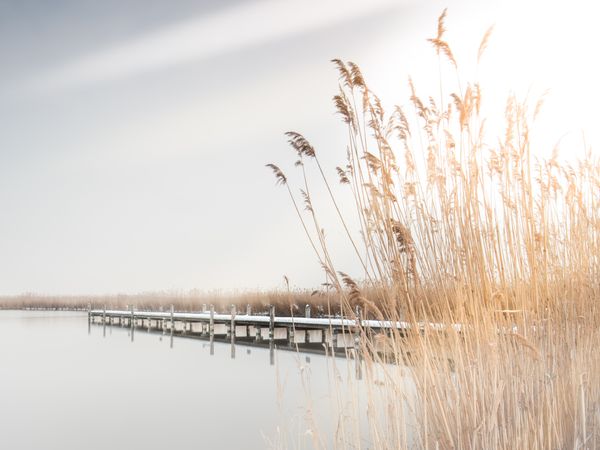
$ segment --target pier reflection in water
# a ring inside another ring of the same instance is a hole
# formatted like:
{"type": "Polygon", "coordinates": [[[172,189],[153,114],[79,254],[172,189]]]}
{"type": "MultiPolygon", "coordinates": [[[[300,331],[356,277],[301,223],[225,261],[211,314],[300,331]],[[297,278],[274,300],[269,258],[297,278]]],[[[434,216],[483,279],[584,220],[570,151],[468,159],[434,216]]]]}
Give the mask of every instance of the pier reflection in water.
{"type": "MultiPolygon", "coordinates": [[[[211,342],[228,342],[230,346],[230,357],[235,358],[237,344],[269,347],[270,362],[274,365],[274,348],[285,348],[298,351],[328,353],[339,356],[350,357],[356,361],[356,376],[360,378],[362,374],[359,349],[360,326],[366,326],[373,333],[389,334],[393,328],[407,327],[405,323],[356,319],[326,318],[311,318],[310,306],[306,305],[304,317],[275,317],[275,308],[271,305],[266,313],[253,314],[249,304],[244,314],[238,314],[234,305],[225,313],[215,313],[214,305],[203,305],[202,311],[190,313],[178,312],[171,305],[170,312],[157,311],[118,310],[88,309],[88,329],[94,324],[102,324],[104,336],[107,326],[115,325],[129,328],[132,342],[137,329],[145,329],[149,332],[169,333],[170,345],[173,346],[173,337],[177,336],[207,339],[211,342]]],[[[361,311],[358,307],[354,317],[361,318],[361,311]]],[[[211,354],[215,353],[212,345],[211,354]]]]}
{"type": "MultiPolygon", "coordinates": [[[[336,417],[332,412],[339,399],[332,399],[330,376],[333,363],[345,368],[346,360],[341,358],[334,362],[322,355],[279,350],[276,340],[268,340],[260,346],[244,346],[244,337],[229,335],[229,339],[213,338],[192,339],[179,337],[176,329],[159,331],[140,326],[132,328],[123,324],[89,323],[85,313],[0,311],[0,423],[11,426],[2,427],[2,446],[14,450],[39,448],[65,450],[126,448],[151,450],[168,448],[253,449],[270,448],[268,442],[274,438],[280,443],[288,438],[297,447],[312,448],[313,425],[306,423],[306,405],[311,404],[314,421],[324,436],[333,435],[336,417]]],[[[341,377],[355,389],[362,390],[360,383],[353,377],[341,377]]]]}
{"type": "MultiPolygon", "coordinates": [[[[202,348],[208,347],[210,356],[215,355],[215,343],[228,345],[231,360],[236,358],[236,347],[240,345],[246,347],[253,346],[268,350],[270,365],[275,365],[275,349],[289,350],[301,353],[326,353],[327,349],[332,347],[333,339],[327,339],[327,332],[319,330],[304,330],[307,334],[315,332],[319,335],[319,340],[323,336],[323,342],[318,343],[315,337],[312,341],[313,345],[295,345],[293,340],[290,344],[289,332],[285,329],[283,335],[276,339],[277,329],[269,329],[268,339],[255,337],[263,334],[261,328],[250,326],[235,326],[227,327],[222,324],[212,324],[200,333],[194,333],[191,325],[188,329],[185,323],[179,330],[176,325],[169,326],[159,321],[154,327],[151,320],[136,319],[128,320],[114,320],[109,317],[104,316],[99,323],[88,317],[88,334],[92,334],[92,327],[101,326],[103,338],[107,336],[107,328],[112,335],[112,328],[117,327],[125,330],[133,343],[136,335],[141,329],[146,331],[146,334],[159,334],[159,341],[163,341],[163,337],[168,336],[169,347],[173,348],[175,340],[179,338],[200,340],[204,341],[202,348]]],[[[344,347],[342,339],[338,338],[334,341],[343,348],[351,351],[352,359],[355,359],[356,369],[355,374],[359,380],[362,374],[360,358],[354,358],[353,347],[344,347]]],[[[310,363],[310,357],[305,354],[304,359],[306,363],[310,363]]],[[[251,355],[251,348],[246,348],[246,354],[251,355]]],[[[347,354],[338,352],[338,356],[347,356],[347,354]]]]}

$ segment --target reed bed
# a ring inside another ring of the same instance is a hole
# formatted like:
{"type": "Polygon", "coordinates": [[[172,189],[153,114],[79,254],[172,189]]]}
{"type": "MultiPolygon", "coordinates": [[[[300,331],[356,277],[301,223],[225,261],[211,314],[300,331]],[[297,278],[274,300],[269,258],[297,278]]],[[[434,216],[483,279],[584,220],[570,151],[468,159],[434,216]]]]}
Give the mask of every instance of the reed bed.
{"type": "Polygon", "coordinates": [[[152,292],[136,294],[106,295],[55,296],[34,294],[28,294],[0,297],[0,309],[34,309],[57,310],[86,310],[90,307],[95,308],[124,309],[133,307],[139,310],[151,310],[168,309],[173,305],[176,311],[187,312],[201,311],[204,306],[213,305],[217,311],[228,312],[233,304],[239,312],[245,312],[248,305],[252,308],[253,313],[266,313],[270,305],[275,306],[276,314],[281,316],[298,315],[304,315],[304,309],[306,305],[310,306],[313,315],[340,314],[339,299],[335,292],[320,291],[305,289],[285,289],[281,290],[251,291],[236,291],[226,292],[222,291],[206,292],[193,291],[189,292],[152,292]]]}
{"type": "MultiPolygon", "coordinates": [[[[409,321],[415,325],[410,333],[375,337],[362,330],[368,394],[365,405],[345,410],[338,423],[355,423],[366,410],[368,430],[349,439],[345,430],[356,430],[356,426],[337,427],[336,448],[396,449],[401,448],[446,449],[600,449],[600,356],[596,350],[600,337],[600,160],[590,151],[579,161],[561,159],[557,150],[547,160],[536,156],[534,132],[542,101],[509,97],[504,105],[490,105],[503,111],[503,126],[490,130],[482,113],[486,89],[476,80],[465,81],[450,45],[445,41],[445,10],[438,20],[436,35],[429,40],[440,61],[440,74],[451,72],[451,79],[441,79],[438,93],[423,96],[410,79],[408,105],[385,110],[376,94],[368,86],[358,65],[334,59],[340,78],[340,90],[334,98],[335,107],[348,129],[348,148],[345,162],[330,173],[320,162],[319,153],[301,133],[287,132],[300,176],[299,192],[277,164],[267,165],[288,193],[313,252],[327,277],[327,284],[337,292],[342,313],[409,321]],[[355,276],[343,272],[332,256],[312,196],[311,171],[322,180],[332,209],[336,212],[361,269],[355,276]],[[448,326],[443,333],[428,324],[421,331],[416,324],[434,322],[462,325],[459,332],[448,326]],[[338,183],[350,193],[353,215],[340,199],[338,183]],[[409,370],[414,384],[407,388],[403,371],[409,370]],[[408,363],[406,367],[386,364],[391,359],[408,363]],[[359,223],[359,230],[350,229],[349,223],[359,223]]],[[[491,35],[488,31],[481,42],[476,60],[481,59],[491,35]]],[[[315,438],[317,448],[327,440],[315,438]]]]}

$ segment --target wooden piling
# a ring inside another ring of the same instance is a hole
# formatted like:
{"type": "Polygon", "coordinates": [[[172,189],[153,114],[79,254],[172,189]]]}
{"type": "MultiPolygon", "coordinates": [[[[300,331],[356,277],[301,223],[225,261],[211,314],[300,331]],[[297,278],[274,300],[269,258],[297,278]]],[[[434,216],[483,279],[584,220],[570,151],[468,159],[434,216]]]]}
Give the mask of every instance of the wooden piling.
{"type": "Polygon", "coordinates": [[[269,338],[272,342],[274,338],[274,328],[275,310],[275,306],[270,304],[269,309],[269,338]]]}
{"type": "Polygon", "coordinates": [[[130,318],[131,326],[131,340],[133,343],[134,339],[135,319],[134,316],[134,307],[135,306],[131,305],[131,320],[130,318]]]}
{"type": "Polygon", "coordinates": [[[234,343],[235,341],[235,336],[236,332],[235,323],[236,309],[235,305],[231,305],[231,311],[230,332],[231,342],[234,343]]]}
{"type": "Polygon", "coordinates": [[[256,324],[255,327],[255,342],[260,342],[262,339],[261,328],[259,324],[256,324]]]}
{"type": "Polygon", "coordinates": [[[357,323],[354,329],[354,347],[355,369],[355,376],[357,380],[362,380],[363,377],[362,370],[363,350],[361,346],[360,336],[362,327],[362,309],[358,304],[356,307],[356,319],[357,323]]]}
{"type": "Polygon", "coordinates": [[[209,326],[210,346],[210,355],[214,355],[214,307],[211,303],[210,308],[210,317],[209,326]]]}
{"type": "Polygon", "coordinates": [[[308,330],[304,330],[305,334],[305,341],[304,339],[305,344],[309,344],[310,342],[310,330],[306,329],[308,330]]]}
{"type": "Polygon", "coordinates": [[[235,321],[236,311],[236,306],[232,304],[231,307],[230,335],[231,341],[231,351],[230,355],[231,359],[235,359],[235,351],[236,345],[235,347],[236,329],[235,321]]]}
{"type": "Polygon", "coordinates": [[[172,303],[171,308],[170,318],[171,320],[171,328],[170,332],[171,336],[172,337],[174,333],[174,306],[172,303]]]}
{"type": "MultiPolygon", "coordinates": [[[[362,325],[362,311],[361,306],[357,305],[355,310],[356,314],[356,325],[354,329],[354,348],[358,350],[359,350],[360,344],[360,333],[362,325]]],[[[358,353],[357,356],[358,358],[358,353]]]]}

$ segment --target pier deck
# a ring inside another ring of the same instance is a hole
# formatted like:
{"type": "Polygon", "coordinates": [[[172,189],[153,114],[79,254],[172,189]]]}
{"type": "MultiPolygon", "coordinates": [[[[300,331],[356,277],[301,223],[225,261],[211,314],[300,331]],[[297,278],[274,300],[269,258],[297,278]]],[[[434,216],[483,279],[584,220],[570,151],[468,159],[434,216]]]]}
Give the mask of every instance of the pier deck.
{"type": "MultiPolygon", "coordinates": [[[[232,357],[235,353],[234,344],[238,343],[273,347],[275,346],[334,353],[338,349],[348,350],[359,348],[361,329],[373,334],[389,334],[393,332],[404,333],[415,326],[422,330],[426,327],[439,331],[445,331],[446,325],[434,323],[419,323],[415,325],[401,321],[386,321],[358,319],[361,315],[359,310],[354,318],[330,317],[311,317],[310,307],[307,305],[304,316],[276,316],[274,306],[269,307],[268,313],[253,314],[249,305],[244,314],[238,313],[233,306],[230,313],[216,313],[212,305],[200,312],[176,312],[173,307],[168,311],[140,311],[136,310],[88,309],[88,324],[112,325],[118,325],[131,328],[131,337],[133,341],[135,329],[170,334],[172,343],[173,336],[193,337],[232,343],[232,357]]],[[[455,331],[461,332],[461,325],[452,325],[455,331]]]]}

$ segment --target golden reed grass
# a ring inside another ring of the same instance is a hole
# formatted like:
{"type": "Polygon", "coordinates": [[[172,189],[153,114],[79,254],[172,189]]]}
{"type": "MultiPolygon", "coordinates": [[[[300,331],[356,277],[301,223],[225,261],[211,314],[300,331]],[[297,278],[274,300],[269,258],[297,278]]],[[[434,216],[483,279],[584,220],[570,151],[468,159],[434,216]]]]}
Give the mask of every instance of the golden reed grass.
{"type": "Polygon", "coordinates": [[[229,312],[231,305],[235,305],[238,312],[244,312],[249,304],[253,313],[266,313],[270,305],[275,306],[277,315],[287,316],[291,315],[304,315],[304,307],[309,304],[313,315],[326,314],[329,310],[333,313],[340,313],[328,305],[340,303],[335,293],[320,290],[296,289],[287,288],[280,290],[252,291],[213,291],[203,292],[194,290],[186,292],[171,291],[163,292],[151,292],[135,294],[105,295],[74,295],[70,296],[60,295],[42,295],[33,293],[11,296],[0,296],[0,309],[26,309],[87,310],[89,305],[93,308],[124,309],[131,307],[141,310],[157,310],[161,308],[169,308],[172,304],[177,311],[189,312],[200,311],[204,305],[214,305],[217,311],[229,312]]]}
{"type": "MultiPolygon", "coordinates": [[[[504,108],[503,129],[489,132],[481,112],[484,90],[477,81],[440,82],[440,92],[433,96],[420,96],[411,79],[409,105],[385,111],[379,98],[368,87],[358,65],[334,59],[340,78],[340,89],[333,102],[348,130],[347,162],[336,168],[338,181],[350,192],[359,229],[358,238],[350,231],[325,169],[320,164],[318,151],[298,132],[287,133],[303,181],[298,198],[282,169],[270,163],[278,182],[285,186],[318,261],[341,300],[340,308],[349,316],[359,304],[364,315],[409,321],[415,325],[412,332],[362,340],[366,362],[368,435],[338,442],[338,448],[509,449],[600,449],[600,323],[600,162],[589,151],[583,161],[560,161],[557,151],[548,160],[534,157],[532,134],[541,104],[509,97],[504,108]],[[320,176],[362,268],[360,276],[350,277],[335,265],[311,197],[308,170],[320,176]],[[460,333],[449,326],[443,333],[431,326],[418,329],[417,322],[462,323],[460,333]],[[408,369],[381,364],[392,352],[397,361],[409,361],[408,369]],[[409,369],[414,385],[409,389],[400,371],[409,369]],[[412,411],[407,413],[406,398],[413,396],[412,411]],[[382,340],[389,352],[377,352],[382,340]]],[[[439,18],[436,36],[430,40],[442,63],[459,74],[459,66],[445,37],[445,11],[439,18]]],[[[481,59],[492,30],[482,39],[477,57],[481,59]]]]}

